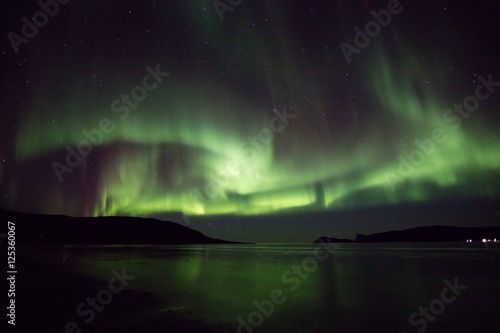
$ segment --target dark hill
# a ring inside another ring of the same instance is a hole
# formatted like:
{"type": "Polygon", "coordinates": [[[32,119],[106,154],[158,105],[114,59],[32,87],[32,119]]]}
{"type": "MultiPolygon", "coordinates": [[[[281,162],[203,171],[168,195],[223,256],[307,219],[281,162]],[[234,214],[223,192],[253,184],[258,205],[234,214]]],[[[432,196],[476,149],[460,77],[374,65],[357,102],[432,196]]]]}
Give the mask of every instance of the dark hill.
{"type": "Polygon", "coordinates": [[[437,226],[430,226],[426,227],[419,227],[405,230],[384,232],[368,235],[358,234],[356,237],[356,242],[461,242],[470,239],[474,241],[480,241],[484,238],[489,239],[500,238],[500,227],[459,227],[437,226]]]}
{"type": "Polygon", "coordinates": [[[3,221],[7,220],[15,223],[16,243],[48,243],[81,244],[201,244],[233,243],[207,237],[200,232],[173,222],[165,221],[149,218],[123,217],[72,217],[60,215],[46,215],[12,212],[0,209],[0,213],[3,221]]]}

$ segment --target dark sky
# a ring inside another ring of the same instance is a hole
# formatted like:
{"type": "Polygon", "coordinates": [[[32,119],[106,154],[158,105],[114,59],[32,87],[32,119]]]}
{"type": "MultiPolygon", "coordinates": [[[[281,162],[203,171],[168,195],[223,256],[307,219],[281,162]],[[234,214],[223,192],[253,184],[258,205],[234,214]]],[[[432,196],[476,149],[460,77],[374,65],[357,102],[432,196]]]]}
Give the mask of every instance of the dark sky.
{"type": "MultiPolygon", "coordinates": [[[[45,0],[12,2],[0,13],[2,25],[0,125],[0,206],[17,211],[78,216],[119,215],[171,218],[216,237],[264,241],[300,241],[329,231],[348,238],[359,232],[441,223],[430,218],[404,218],[411,207],[432,207],[437,212],[448,211],[446,224],[466,225],[469,221],[453,219],[453,201],[470,204],[499,199],[500,141],[500,3],[496,1],[249,1],[181,1],[69,1],[65,4],[45,0]]],[[[487,209],[485,221],[499,221],[496,209],[487,209]]]]}

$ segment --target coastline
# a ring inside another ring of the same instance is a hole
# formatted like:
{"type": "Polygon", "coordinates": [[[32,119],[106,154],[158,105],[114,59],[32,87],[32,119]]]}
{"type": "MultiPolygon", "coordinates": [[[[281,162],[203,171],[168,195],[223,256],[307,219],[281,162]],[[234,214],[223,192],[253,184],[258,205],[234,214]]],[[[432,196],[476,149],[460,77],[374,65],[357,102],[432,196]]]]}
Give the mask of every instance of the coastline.
{"type": "Polygon", "coordinates": [[[129,286],[125,288],[100,312],[95,312],[95,317],[88,324],[77,312],[77,307],[89,297],[95,297],[98,292],[107,286],[109,281],[80,274],[71,264],[71,260],[64,246],[30,246],[18,246],[18,258],[20,270],[18,285],[16,325],[16,329],[58,332],[73,331],[65,329],[67,324],[75,333],[80,329],[84,332],[179,332],[221,332],[220,328],[195,318],[191,312],[173,308],[147,290],[129,286]],[[68,323],[74,322],[77,326],[68,323]]]}

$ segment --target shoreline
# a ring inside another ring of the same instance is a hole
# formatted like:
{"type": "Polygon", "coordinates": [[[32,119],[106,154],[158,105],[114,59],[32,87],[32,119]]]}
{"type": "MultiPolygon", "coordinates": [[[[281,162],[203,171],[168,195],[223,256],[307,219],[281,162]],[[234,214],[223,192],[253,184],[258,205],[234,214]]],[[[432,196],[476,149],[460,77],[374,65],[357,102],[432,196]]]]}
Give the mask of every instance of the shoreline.
{"type": "Polygon", "coordinates": [[[80,329],[84,332],[171,332],[221,332],[220,328],[197,319],[189,310],[176,309],[147,290],[128,286],[115,296],[112,301],[99,312],[95,310],[95,317],[88,323],[84,322],[91,316],[82,317],[77,312],[77,307],[89,297],[95,298],[99,291],[108,286],[109,280],[86,276],[77,272],[64,252],[67,248],[61,246],[60,250],[55,247],[41,246],[18,246],[18,252],[19,280],[17,298],[16,328],[24,331],[28,329],[44,330],[51,332],[65,332],[65,326],[74,327],[74,333],[80,329]]]}

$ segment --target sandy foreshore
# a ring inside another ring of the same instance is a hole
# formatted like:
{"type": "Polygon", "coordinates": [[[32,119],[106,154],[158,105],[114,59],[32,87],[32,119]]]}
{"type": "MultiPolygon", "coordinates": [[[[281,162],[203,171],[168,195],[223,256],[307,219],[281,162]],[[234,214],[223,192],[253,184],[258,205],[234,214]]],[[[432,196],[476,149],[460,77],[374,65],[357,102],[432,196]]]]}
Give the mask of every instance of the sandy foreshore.
{"type": "Polygon", "coordinates": [[[166,302],[147,290],[129,287],[124,288],[116,297],[90,320],[90,316],[80,316],[77,311],[78,306],[89,297],[95,298],[100,290],[108,288],[109,280],[86,276],[76,271],[68,262],[72,259],[67,257],[65,248],[29,246],[31,247],[18,247],[18,279],[16,289],[16,324],[15,331],[23,332],[30,330],[41,332],[72,332],[76,333],[81,332],[185,332],[230,332],[231,328],[222,328],[195,318],[191,312],[170,307],[166,302]]]}

